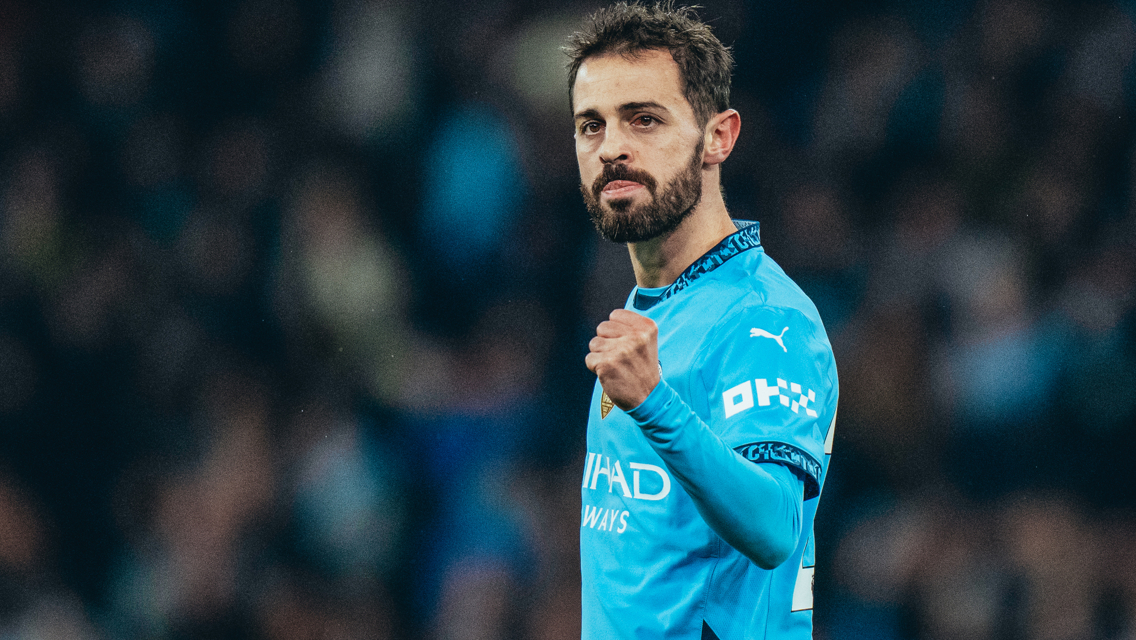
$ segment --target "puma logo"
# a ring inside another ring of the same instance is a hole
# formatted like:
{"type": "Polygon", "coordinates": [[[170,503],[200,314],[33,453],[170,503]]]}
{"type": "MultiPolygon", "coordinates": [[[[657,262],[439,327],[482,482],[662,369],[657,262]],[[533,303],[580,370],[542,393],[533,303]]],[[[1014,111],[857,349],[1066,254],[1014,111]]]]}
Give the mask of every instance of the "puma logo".
{"type": "Polygon", "coordinates": [[[789,327],[785,327],[779,335],[774,335],[763,329],[757,328],[752,328],[750,332],[750,337],[761,337],[773,339],[775,341],[780,345],[783,351],[787,353],[787,349],[783,343],[782,338],[789,327]]]}

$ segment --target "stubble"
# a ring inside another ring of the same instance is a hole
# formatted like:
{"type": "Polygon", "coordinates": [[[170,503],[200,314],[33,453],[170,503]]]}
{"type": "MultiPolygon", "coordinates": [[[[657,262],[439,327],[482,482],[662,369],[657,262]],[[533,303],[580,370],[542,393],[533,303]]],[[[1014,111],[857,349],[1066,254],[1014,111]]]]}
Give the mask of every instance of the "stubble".
{"type": "Polygon", "coordinates": [[[630,168],[621,163],[605,164],[602,172],[590,186],[581,185],[581,191],[592,222],[602,237],[613,242],[626,243],[642,242],[671,233],[687,218],[700,201],[702,188],[702,167],[703,143],[700,139],[690,160],[684,168],[659,191],[657,180],[646,172],[630,168]],[[636,206],[630,198],[611,200],[605,205],[601,203],[601,191],[612,180],[625,180],[637,182],[644,185],[651,197],[649,202],[636,206]]]}

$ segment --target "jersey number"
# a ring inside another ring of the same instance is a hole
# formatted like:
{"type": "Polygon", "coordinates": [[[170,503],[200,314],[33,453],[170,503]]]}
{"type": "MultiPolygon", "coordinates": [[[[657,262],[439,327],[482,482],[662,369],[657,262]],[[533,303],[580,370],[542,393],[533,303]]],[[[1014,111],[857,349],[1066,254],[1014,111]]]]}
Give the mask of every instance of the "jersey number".
{"type": "Polygon", "coordinates": [[[815,567],[801,567],[798,573],[793,594],[792,607],[791,612],[797,612],[813,609],[813,588],[815,567]]]}
{"type": "MultiPolygon", "coordinates": [[[[815,563],[810,566],[805,566],[806,561],[812,561],[815,556],[815,550],[810,549],[815,543],[810,534],[805,551],[802,555],[802,563],[797,576],[794,588],[791,610],[793,612],[804,611],[813,609],[813,590],[815,579],[815,563]]],[[[834,414],[825,442],[825,455],[830,456],[832,452],[833,438],[836,419],[834,414]]]]}

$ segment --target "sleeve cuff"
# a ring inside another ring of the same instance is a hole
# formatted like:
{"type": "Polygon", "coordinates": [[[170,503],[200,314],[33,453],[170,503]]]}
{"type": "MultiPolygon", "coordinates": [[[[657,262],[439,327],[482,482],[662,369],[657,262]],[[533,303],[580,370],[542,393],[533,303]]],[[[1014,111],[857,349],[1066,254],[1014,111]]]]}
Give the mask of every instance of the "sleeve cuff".
{"type": "Polygon", "coordinates": [[[653,424],[666,410],[669,403],[672,399],[677,399],[677,394],[661,377],[660,380],[645,400],[639,405],[626,412],[640,427],[653,424]]]}

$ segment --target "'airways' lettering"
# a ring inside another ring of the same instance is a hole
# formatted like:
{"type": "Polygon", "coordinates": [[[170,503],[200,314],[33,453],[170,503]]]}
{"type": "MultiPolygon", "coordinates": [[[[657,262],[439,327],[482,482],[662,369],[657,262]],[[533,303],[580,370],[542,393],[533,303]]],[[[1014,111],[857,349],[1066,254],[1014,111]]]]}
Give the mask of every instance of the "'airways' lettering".
{"type": "Polygon", "coordinates": [[[632,462],[628,464],[632,472],[632,483],[629,487],[620,462],[590,451],[586,461],[582,489],[602,490],[599,480],[600,476],[606,476],[608,483],[608,493],[614,492],[617,485],[625,498],[653,501],[661,500],[668,496],[672,485],[669,476],[663,468],[655,465],[632,462]],[[657,491],[651,493],[643,491],[643,485],[649,482],[653,485],[661,484],[657,491]],[[641,478],[641,472],[648,472],[646,478],[641,478]],[[657,483],[653,480],[654,475],[660,479],[657,483]]]}
{"type": "Polygon", "coordinates": [[[622,534],[627,528],[627,518],[630,514],[627,510],[620,511],[595,507],[590,505],[584,505],[581,528],[589,528],[604,531],[612,531],[622,534]]]}

